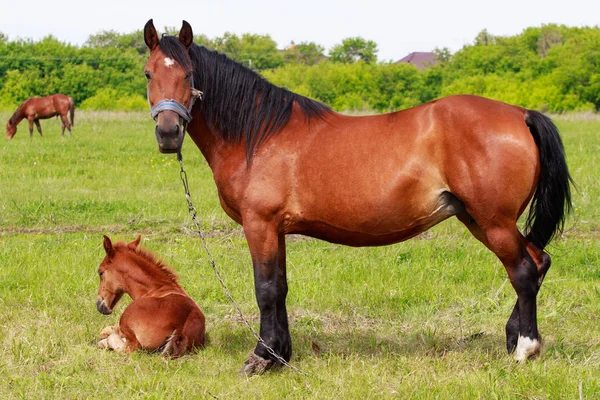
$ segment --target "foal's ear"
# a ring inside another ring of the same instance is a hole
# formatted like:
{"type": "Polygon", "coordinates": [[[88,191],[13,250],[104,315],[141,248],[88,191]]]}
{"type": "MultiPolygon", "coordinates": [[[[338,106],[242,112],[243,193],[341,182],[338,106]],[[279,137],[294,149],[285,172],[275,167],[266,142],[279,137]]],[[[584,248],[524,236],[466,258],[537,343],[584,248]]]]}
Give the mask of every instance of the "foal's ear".
{"type": "Polygon", "coordinates": [[[182,28],[181,29],[178,37],[180,42],[187,48],[188,50],[191,45],[193,41],[193,34],[191,26],[187,21],[183,20],[182,28]]]}
{"type": "Polygon", "coordinates": [[[145,43],[150,50],[151,52],[158,44],[159,40],[157,32],[153,24],[153,19],[151,19],[145,24],[144,31],[144,39],[145,43]]]}
{"type": "Polygon", "coordinates": [[[128,244],[128,248],[132,250],[135,250],[138,246],[141,241],[141,235],[137,235],[139,236],[133,241],[128,244]]]}
{"type": "Polygon", "coordinates": [[[115,251],[111,241],[109,237],[105,235],[104,236],[104,243],[103,241],[104,248],[108,257],[110,258],[114,256],[115,251]]]}

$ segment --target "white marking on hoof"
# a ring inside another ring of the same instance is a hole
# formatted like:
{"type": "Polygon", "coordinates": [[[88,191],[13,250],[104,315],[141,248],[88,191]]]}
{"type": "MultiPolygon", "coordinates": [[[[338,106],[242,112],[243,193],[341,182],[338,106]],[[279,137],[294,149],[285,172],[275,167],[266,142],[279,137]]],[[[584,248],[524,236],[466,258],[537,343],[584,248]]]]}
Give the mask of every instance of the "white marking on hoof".
{"type": "Polygon", "coordinates": [[[540,342],[536,339],[532,339],[528,337],[519,336],[517,346],[515,352],[514,357],[517,362],[521,362],[525,361],[529,358],[538,354],[541,346],[540,342]]]}
{"type": "Polygon", "coordinates": [[[165,66],[170,67],[175,64],[175,62],[172,58],[166,57],[165,56],[164,62],[165,66]]]}

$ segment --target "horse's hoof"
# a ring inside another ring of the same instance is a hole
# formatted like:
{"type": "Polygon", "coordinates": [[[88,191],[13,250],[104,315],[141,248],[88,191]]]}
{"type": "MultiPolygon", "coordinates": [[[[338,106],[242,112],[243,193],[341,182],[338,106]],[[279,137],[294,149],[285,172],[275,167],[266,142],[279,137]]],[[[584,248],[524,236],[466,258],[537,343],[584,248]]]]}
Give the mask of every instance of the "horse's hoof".
{"type": "Polygon", "coordinates": [[[98,348],[104,349],[108,348],[108,339],[101,339],[103,340],[99,340],[96,344],[98,348]]]}
{"type": "Polygon", "coordinates": [[[537,339],[532,339],[525,337],[519,336],[517,345],[514,354],[514,359],[518,362],[523,362],[530,358],[534,358],[539,354],[541,347],[541,342],[537,339]]]}
{"type": "Polygon", "coordinates": [[[244,366],[240,372],[241,373],[247,376],[251,376],[257,374],[261,374],[271,368],[274,364],[273,360],[268,360],[261,357],[252,352],[249,356],[247,361],[245,362],[244,366]]]}

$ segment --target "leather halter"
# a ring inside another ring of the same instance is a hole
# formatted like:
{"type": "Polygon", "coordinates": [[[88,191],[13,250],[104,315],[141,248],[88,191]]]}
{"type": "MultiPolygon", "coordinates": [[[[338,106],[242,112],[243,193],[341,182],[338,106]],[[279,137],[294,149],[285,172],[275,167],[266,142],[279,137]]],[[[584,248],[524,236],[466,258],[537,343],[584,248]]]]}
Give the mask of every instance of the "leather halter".
{"type": "Polygon", "coordinates": [[[192,76],[191,89],[191,99],[189,108],[185,107],[185,106],[176,100],[172,99],[163,99],[156,103],[151,109],[151,117],[155,120],[160,112],[167,110],[176,112],[184,121],[184,134],[186,125],[190,123],[192,119],[191,111],[196,99],[202,100],[203,92],[195,88],[194,87],[193,77],[192,76]]]}

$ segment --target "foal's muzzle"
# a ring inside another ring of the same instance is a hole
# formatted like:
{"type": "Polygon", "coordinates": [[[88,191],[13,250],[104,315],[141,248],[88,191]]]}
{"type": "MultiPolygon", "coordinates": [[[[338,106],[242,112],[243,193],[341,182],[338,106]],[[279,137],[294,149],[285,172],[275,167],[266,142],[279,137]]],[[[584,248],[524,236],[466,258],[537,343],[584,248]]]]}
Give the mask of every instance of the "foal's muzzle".
{"type": "Polygon", "coordinates": [[[99,298],[97,300],[96,306],[98,311],[103,314],[106,315],[108,315],[112,313],[112,309],[109,308],[106,304],[103,299],[99,298]]]}

